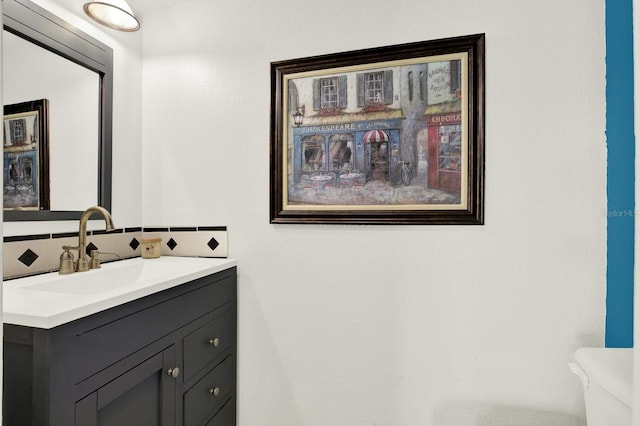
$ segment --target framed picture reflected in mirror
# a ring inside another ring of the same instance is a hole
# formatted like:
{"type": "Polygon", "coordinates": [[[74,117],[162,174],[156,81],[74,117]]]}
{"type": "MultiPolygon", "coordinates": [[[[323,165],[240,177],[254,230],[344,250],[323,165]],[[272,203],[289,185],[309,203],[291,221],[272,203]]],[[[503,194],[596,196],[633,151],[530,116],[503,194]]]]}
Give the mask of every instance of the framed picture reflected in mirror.
{"type": "Polygon", "coordinates": [[[3,185],[3,204],[4,210],[48,210],[50,201],[49,184],[49,152],[48,99],[40,99],[4,106],[3,185]]]}

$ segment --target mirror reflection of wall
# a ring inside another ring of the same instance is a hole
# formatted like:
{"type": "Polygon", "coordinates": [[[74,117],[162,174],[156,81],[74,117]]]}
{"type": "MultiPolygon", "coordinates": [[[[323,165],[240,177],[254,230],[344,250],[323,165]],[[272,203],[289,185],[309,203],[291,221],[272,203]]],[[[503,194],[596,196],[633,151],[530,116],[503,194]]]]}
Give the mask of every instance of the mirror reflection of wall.
{"type": "Polygon", "coordinates": [[[2,44],[3,103],[6,105],[39,99],[49,99],[50,187],[51,210],[84,210],[87,206],[97,204],[99,141],[99,92],[100,80],[98,74],[4,30],[2,44]]]}

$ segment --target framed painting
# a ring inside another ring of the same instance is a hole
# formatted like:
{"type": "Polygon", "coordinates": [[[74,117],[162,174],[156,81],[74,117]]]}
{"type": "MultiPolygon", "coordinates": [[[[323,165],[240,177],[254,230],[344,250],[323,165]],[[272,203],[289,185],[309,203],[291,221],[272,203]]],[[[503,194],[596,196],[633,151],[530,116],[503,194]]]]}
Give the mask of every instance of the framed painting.
{"type": "Polygon", "coordinates": [[[483,224],[484,132],[484,34],[420,42],[275,62],[271,62],[270,221],[275,224],[456,224],[462,225],[483,224]]]}
{"type": "Polygon", "coordinates": [[[4,106],[4,148],[3,163],[4,191],[3,202],[4,210],[48,210],[50,197],[49,191],[48,118],[48,99],[37,100],[4,106]]]}

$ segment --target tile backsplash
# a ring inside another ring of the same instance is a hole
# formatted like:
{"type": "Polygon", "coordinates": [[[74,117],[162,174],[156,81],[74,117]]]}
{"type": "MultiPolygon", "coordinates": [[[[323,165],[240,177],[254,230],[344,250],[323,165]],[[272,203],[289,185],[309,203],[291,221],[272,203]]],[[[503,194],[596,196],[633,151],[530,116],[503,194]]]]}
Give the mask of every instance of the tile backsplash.
{"type": "MultiPolygon", "coordinates": [[[[161,238],[161,256],[209,257],[227,257],[228,249],[227,227],[223,226],[202,226],[200,227],[144,227],[118,229],[109,232],[102,230],[88,231],[86,252],[89,257],[91,250],[98,250],[102,253],[100,257],[103,263],[122,258],[140,257],[140,239],[145,238],[161,238]]],[[[4,279],[26,276],[55,271],[59,270],[59,260],[64,245],[78,246],[78,233],[60,233],[4,237],[4,279]]]]}

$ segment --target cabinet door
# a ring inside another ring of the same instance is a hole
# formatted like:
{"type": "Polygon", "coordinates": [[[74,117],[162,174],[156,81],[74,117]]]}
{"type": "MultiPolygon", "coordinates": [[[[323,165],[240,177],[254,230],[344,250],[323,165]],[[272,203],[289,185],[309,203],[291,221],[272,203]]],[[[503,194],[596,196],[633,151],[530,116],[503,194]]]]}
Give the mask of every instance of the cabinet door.
{"type": "Polygon", "coordinates": [[[171,373],[175,366],[175,348],[172,346],[144,361],[94,392],[76,403],[76,426],[170,426],[176,424],[176,417],[175,394],[176,390],[175,380],[171,373]]]}

